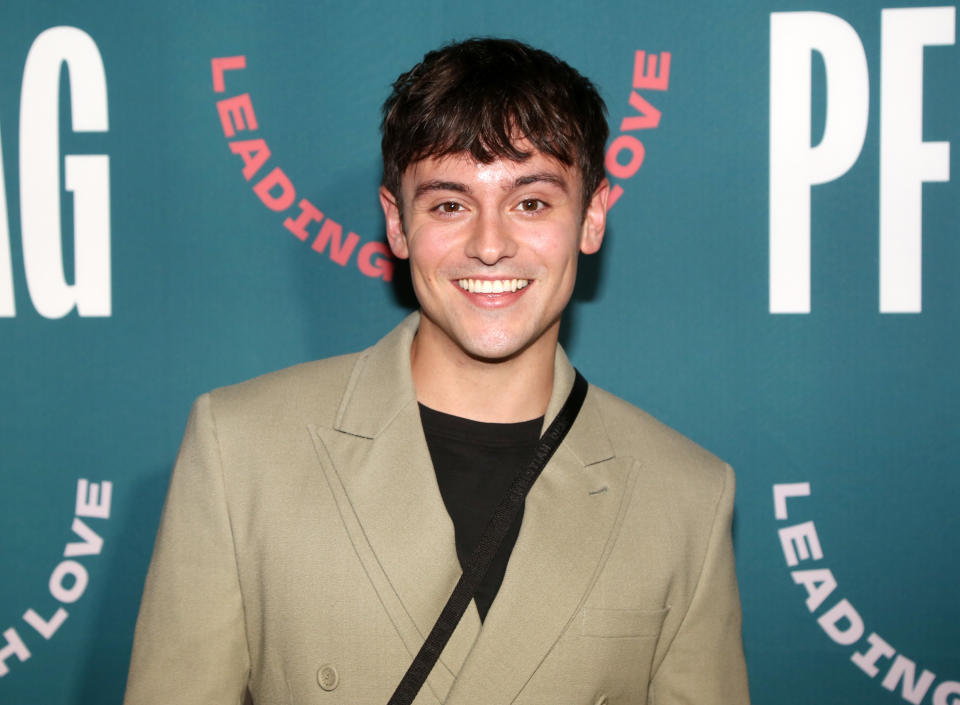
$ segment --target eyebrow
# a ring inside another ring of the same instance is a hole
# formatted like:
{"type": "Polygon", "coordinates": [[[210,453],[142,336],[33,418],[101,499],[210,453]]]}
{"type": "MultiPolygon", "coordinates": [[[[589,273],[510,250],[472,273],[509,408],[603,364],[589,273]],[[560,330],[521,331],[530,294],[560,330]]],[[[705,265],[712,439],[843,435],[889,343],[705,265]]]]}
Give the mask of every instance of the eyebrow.
{"type": "Polygon", "coordinates": [[[418,199],[422,196],[433,191],[453,191],[455,192],[468,194],[472,191],[467,185],[459,182],[455,182],[438,180],[431,180],[422,183],[417,186],[414,195],[414,200],[418,199]]]}
{"type": "Polygon", "coordinates": [[[568,193],[568,186],[566,180],[554,173],[548,172],[541,172],[523,176],[517,178],[514,185],[516,187],[523,186],[535,183],[546,183],[551,184],[561,189],[564,193],[568,193]]]}
{"type": "MultiPolygon", "coordinates": [[[[506,186],[505,190],[537,183],[545,183],[553,185],[559,188],[566,194],[569,190],[566,180],[553,173],[547,172],[539,172],[534,174],[524,175],[516,178],[512,186],[506,186]]],[[[429,180],[418,185],[415,190],[414,201],[428,193],[435,191],[450,191],[467,194],[471,194],[471,189],[466,183],[438,180],[429,180]]]]}

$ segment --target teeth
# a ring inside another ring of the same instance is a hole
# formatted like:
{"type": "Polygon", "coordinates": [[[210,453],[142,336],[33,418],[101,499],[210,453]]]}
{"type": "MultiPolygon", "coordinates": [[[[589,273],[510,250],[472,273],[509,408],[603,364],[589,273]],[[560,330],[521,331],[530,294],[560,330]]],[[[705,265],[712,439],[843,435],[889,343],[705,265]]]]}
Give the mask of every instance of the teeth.
{"type": "Polygon", "coordinates": [[[473,279],[459,279],[458,284],[461,288],[470,293],[495,293],[514,292],[529,285],[529,280],[522,279],[487,280],[473,279]]]}

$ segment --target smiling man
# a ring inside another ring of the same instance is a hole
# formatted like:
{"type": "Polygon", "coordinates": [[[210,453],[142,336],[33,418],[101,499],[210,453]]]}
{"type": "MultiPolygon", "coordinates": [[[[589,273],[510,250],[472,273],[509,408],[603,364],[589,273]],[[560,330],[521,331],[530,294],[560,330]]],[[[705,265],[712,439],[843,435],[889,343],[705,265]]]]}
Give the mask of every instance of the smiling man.
{"type": "Polygon", "coordinates": [[[447,45],[398,78],[383,110],[384,181],[380,193],[390,247],[398,258],[408,259],[419,308],[375,346],[361,353],[305,364],[202,396],[194,406],[169,491],[139,616],[126,703],[331,703],[566,704],[739,705],[748,701],[730,528],[734,494],[733,473],[723,462],[629,404],[583,381],[557,344],[562,314],[573,292],[579,254],[594,254],[602,245],[609,188],[602,164],[607,131],[602,102],[591,82],[557,58],[514,41],[483,39],[447,45]]]}
{"type": "Polygon", "coordinates": [[[411,348],[411,367],[418,400],[426,406],[479,421],[508,422],[528,420],[543,415],[553,386],[553,364],[562,313],[571,296],[576,278],[578,253],[596,253],[603,238],[608,183],[604,180],[593,189],[584,209],[581,193],[585,188],[578,170],[538,151],[528,140],[518,139],[514,147],[529,155],[520,162],[490,154],[477,157],[469,153],[427,157],[406,168],[396,197],[387,186],[380,188],[389,241],[395,256],[408,259],[422,318],[411,348]]]}

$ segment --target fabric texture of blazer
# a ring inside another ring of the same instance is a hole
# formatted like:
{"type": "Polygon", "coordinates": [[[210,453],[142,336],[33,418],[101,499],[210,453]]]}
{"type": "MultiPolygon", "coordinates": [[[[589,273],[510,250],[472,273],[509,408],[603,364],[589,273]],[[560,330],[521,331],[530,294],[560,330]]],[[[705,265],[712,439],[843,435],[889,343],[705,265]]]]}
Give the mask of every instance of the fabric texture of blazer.
{"type": "MultiPolygon", "coordinates": [[[[410,372],[409,349],[420,319],[414,314],[365,352],[300,365],[201,396],[194,405],[171,482],[139,612],[125,705],[307,704],[385,705],[460,576],[452,525],[441,498],[422,430],[410,372]]],[[[592,385],[576,422],[526,499],[523,523],[500,590],[483,624],[472,603],[416,700],[416,705],[580,705],[742,705],[749,701],[741,638],[741,616],[730,533],[734,493],[733,471],[714,456],[629,404],[592,385]]],[[[558,346],[553,389],[544,424],[551,422],[572,387],[574,370],[558,346]]]]}

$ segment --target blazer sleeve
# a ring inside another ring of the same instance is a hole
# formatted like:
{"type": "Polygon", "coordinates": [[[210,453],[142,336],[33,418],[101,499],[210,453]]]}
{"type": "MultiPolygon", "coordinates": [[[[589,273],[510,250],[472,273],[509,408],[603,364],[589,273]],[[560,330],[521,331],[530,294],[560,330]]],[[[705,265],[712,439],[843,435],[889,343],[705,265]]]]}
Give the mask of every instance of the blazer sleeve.
{"type": "Polygon", "coordinates": [[[172,476],[148,573],[137,622],[124,705],[238,705],[244,702],[250,666],[236,558],[216,428],[209,395],[203,395],[193,406],[172,476]]]}
{"type": "Polygon", "coordinates": [[[731,532],[735,483],[732,469],[726,465],[723,487],[718,500],[704,561],[694,593],[683,621],[659,668],[652,678],[649,690],[649,705],[749,705],[749,692],[742,643],[742,616],[735,571],[731,532]]]}

